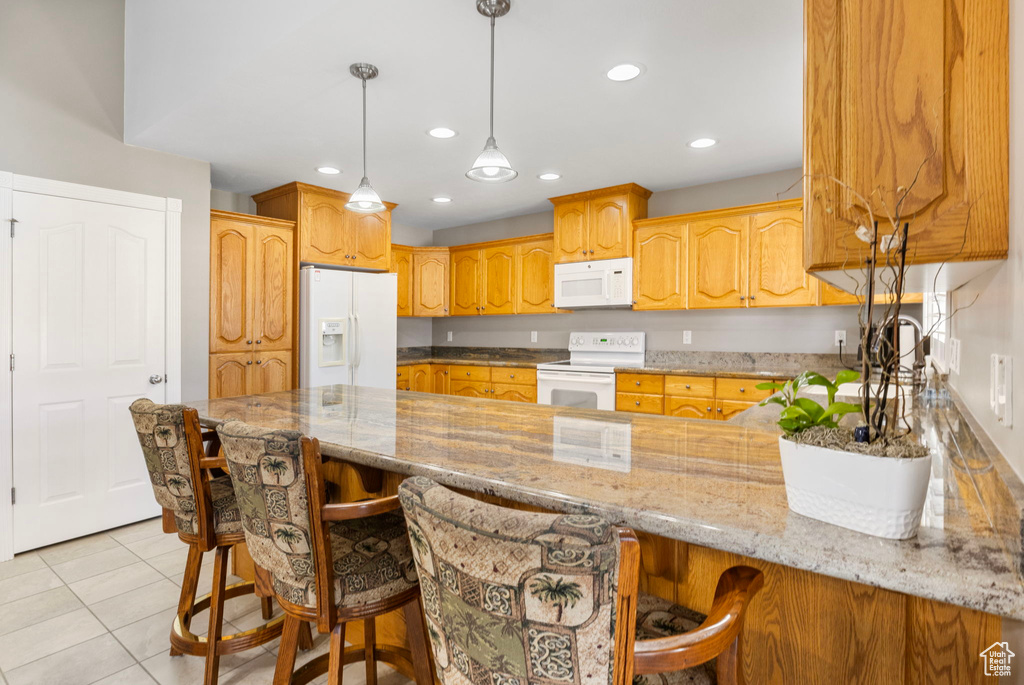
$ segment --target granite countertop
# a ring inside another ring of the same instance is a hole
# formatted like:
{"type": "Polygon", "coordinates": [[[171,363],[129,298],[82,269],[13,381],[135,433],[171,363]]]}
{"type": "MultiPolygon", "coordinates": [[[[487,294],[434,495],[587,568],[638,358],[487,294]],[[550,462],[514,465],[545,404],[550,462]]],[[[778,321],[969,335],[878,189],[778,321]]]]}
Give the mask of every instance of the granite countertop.
{"type": "MultiPolygon", "coordinates": [[[[822,574],[1024,620],[1024,590],[1020,570],[1020,483],[1002,483],[1007,469],[983,456],[984,449],[965,455],[939,451],[925,523],[916,539],[900,542],[871,537],[802,517],[788,510],[778,451],[778,432],[769,427],[508,402],[346,386],[324,387],[192,403],[207,427],[231,416],[263,427],[295,429],[320,439],[325,454],[402,474],[427,476],[447,485],[485,493],[558,511],[594,513],[639,530],[822,574]],[[579,420],[631,431],[629,459],[602,468],[573,448],[554,449],[555,426],[570,427],[579,420]]],[[[964,439],[966,418],[931,415],[923,428],[943,445],[964,439]],[[964,429],[951,430],[952,421],[964,429]]]]}

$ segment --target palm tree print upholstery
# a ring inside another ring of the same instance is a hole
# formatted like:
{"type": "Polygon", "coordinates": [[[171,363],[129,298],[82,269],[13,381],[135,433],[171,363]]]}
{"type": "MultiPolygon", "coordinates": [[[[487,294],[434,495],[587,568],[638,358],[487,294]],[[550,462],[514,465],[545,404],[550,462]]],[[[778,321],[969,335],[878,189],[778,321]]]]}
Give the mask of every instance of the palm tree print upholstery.
{"type": "MultiPolygon", "coordinates": [[[[637,601],[637,615],[636,636],[638,640],[651,639],[681,634],[696,629],[707,616],[658,597],[641,592],[637,601]]],[[[666,673],[638,675],[633,678],[634,685],[713,685],[716,681],[716,661],[712,660],[701,665],[684,670],[666,673]]]]}
{"type": "MultiPolygon", "coordinates": [[[[229,420],[217,427],[232,478],[248,548],[255,562],[272,573],[275,592],[287,601],[306,607],[317,606],[308,498],[299,442],[301,434],[295,431],[268,430],[229,420]]],[[[398,511],[349,521],[337,521],[329,523],[334,579],[334,599],[342,607],[372,603],[414,587],[417,582],[410,546],[403,518],[398,511]]]]}

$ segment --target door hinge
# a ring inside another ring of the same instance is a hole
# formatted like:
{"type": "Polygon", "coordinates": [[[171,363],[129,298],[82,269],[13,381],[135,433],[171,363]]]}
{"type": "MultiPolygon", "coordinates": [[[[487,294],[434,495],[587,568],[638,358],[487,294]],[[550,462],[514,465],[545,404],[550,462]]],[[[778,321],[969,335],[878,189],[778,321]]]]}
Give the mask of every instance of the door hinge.
{"type": "Polygon", "coordinates": [[[16,490],[13,486],[11,489],[11,503],[12,505],[16,504],[16,490]]]}
{"type": "Polygon", "coordinates": [[[13,238],[15,235],[15,226],[18,222],[18,220],[13,218],[9,220],[10,222],[10,236],[13,238]]]}
{"type": "Polygon", "coordinates": [[[15,370],[15,357],[14,353],[10,353],[10,369],[11,371],[15,370]]]}

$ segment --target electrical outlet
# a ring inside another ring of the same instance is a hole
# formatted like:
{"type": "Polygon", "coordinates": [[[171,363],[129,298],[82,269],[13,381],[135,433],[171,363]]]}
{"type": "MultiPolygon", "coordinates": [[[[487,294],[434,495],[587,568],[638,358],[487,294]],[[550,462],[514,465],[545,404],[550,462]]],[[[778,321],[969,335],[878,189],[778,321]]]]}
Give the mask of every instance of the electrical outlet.
{"type": "Polygon", "coordinates": [[[531,331],[530,338],[530,343],[534,343],[538,342],[538,332],[536,331],[531,331]]]}
{"type": "Polygon", "coordinates": [[[837,347],[842,346],[846,346],[847,342],[847,331],[838,329],[835,332],[835,340],[834,345],[837,347]]]}
{"type": "Polygon", "coordinates": [[[451,331],[447,331],[447,337],[446,335],[447,342],[452,342],[453,340],[453,332],[451,331]]]}
{"type": "Polygon", "coordinates": [[[683,344],[688,345],[692,344],[692,336],[690,330],[683,330],[683,344]]]}

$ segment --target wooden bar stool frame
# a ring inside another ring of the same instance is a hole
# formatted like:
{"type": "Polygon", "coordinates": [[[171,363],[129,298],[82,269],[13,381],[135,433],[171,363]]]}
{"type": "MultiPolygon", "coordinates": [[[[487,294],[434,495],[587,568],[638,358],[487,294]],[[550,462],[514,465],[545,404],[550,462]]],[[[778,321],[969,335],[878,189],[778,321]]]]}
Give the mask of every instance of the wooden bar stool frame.
{"type": "MultiPolygon", "coordinates": [[[[256,580],[226,585],[229,549],[246,541],[241,529],[237,533],[215,534],[212,497],[210,490],[210,471],[217,469],[227,472],[227,463],[219,454],[221,441],[215,431],[202,432],[196,410],[187,407],[184,411],[184,431],[188,449],[191,480],[196,486],[195,498],[198,533],[194,534],[173,530],[189,547],[177,613],[170,632],[170,656],[188,655],[205,657],[204,685],[216,685],[220,656],[247,650],[274,640],[282,634],[285,614],[271,620],[273,611],[269,574],[256,566],[256,580]],[[268,623],[239,633],[222,635],[225,600],[252,593],[260,595],[262,616],[268,623]],[[211,592],[200,597],[196,596],[203,554],[209,551],[215,552],[211,592]],[[210,611],[207,636],[196,636],[190,629],[192,618],[203,610],[210,611]]],[[[308,630],[301,637],[303,649],[313,646],[308,630]]],[[[165,531],[168,517],[165,512],[165,531]]]]}
{"type": "Polygon", "coordinates": [[[322,467],[323,459],[318,440],[302,436],[300,443],[309,501],[310,526],[312,533],[316,591],[316,607],[301,606],[276,596],[285,613],[285,622],[273,681],[274,685],[303,685],[327,671],[329,685],[341,685],[343,666],[360,661],[366,661],[366,685],[377,685],[376,661],[403,667],[414,674],[417,685],[434,685],[430,657],[418,587],[414,587],[383,601],[342,609],[337,608],[334,596],[334,573],[329,528],[330,522],[359,519],[399,510],[398,495],[354,503],[328,503],[322,467]],[[376,645],[375,618],[398,608],[403,608],[410,648],[376,645]],[[319,632],[330,634],[329,652],[314,659],[293,672],[297,647],[301,647],[300,630],[308,622],[315,622],[319,632]],[[362,619],[364,627],[364,645],[345,647],[346,623],[362,619]]]}

